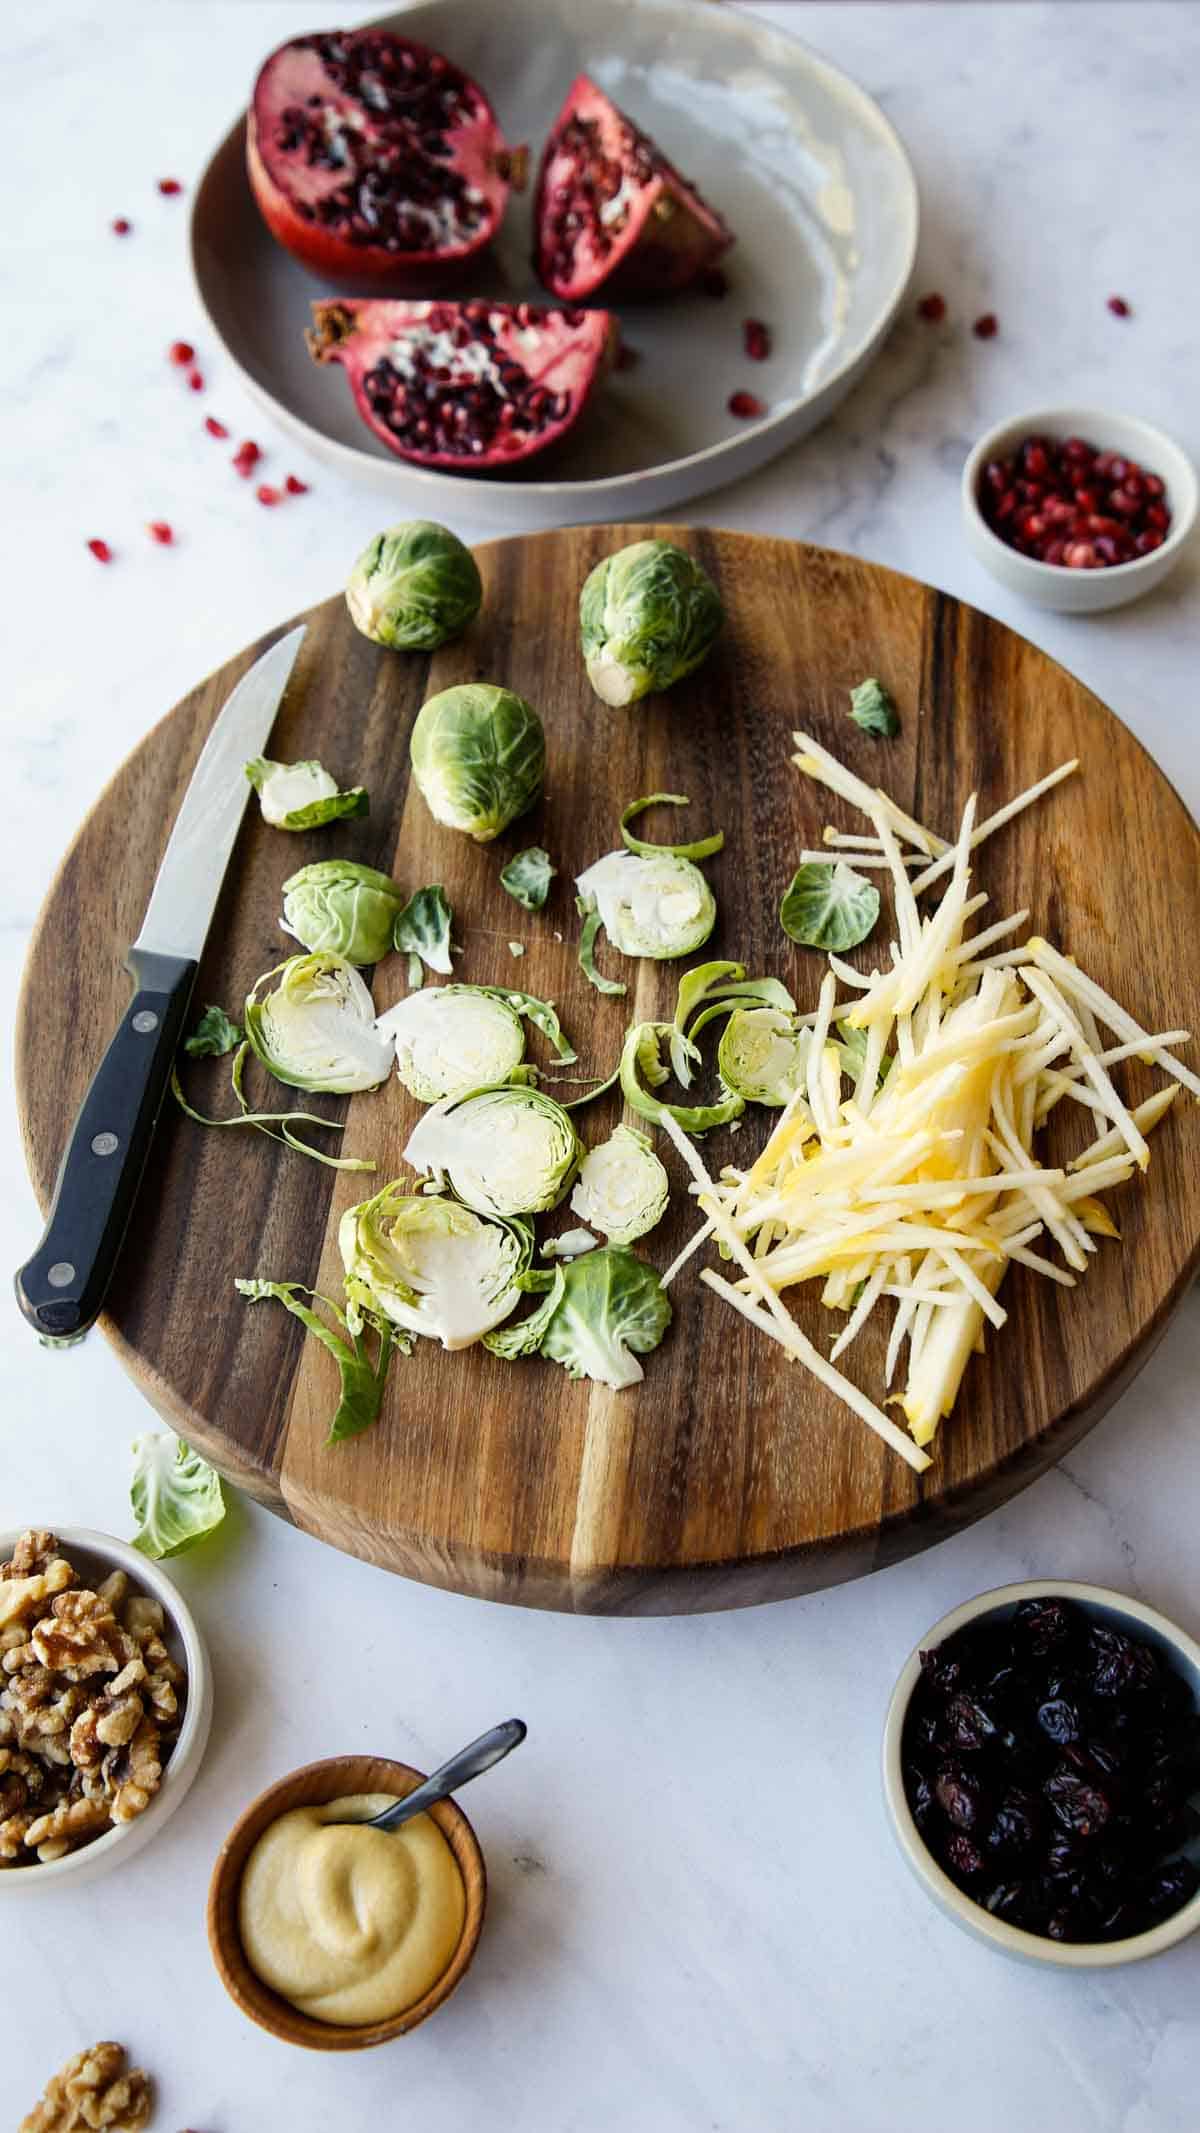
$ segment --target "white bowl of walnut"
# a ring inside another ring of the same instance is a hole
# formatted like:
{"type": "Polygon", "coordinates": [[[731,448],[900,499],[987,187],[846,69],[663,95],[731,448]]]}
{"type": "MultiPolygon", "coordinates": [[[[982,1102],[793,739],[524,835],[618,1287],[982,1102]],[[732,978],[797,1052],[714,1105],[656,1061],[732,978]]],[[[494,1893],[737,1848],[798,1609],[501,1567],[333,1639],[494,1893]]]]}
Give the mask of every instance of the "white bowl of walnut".
{"type": "Polygon", "coordinates": [[[75,1887],[133,1856],[160,1830],[184,1799],[203,1758],[212,1715],[212,1673],[195,1620],[163,1569],[124,1542],[88,1529],[29,1529],[0,1534],[0,1902],[5,1894],[66,1884],[75,1887]]]}

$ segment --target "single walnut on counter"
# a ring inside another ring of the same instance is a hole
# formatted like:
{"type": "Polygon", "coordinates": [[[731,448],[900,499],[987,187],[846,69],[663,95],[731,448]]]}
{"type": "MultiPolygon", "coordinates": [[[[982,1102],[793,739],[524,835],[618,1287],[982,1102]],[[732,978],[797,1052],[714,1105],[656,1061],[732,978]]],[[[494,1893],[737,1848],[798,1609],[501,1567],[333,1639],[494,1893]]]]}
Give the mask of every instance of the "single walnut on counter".
{"type": "Polygon", "coordinates": [[[144,1812],[156,1792],[179,1730],[186,1675],[166,1648],[164,1612],[156,1600],[133,1589],[124,1571],[114,1571],[94,1590],[84,1584],[50,1532],[35,1529],[21,1535],[10,1562],[0,1567],[0,1868],[56,1859],[144,1812]]]}
{"type": "Polygon", "coordinates": [[[119,2133],[141,2133],[149,2121],[153,2106],[151,2081],[143,2069],[127,2067],[125,2047],[110,2041],[102,2041],[75,2056],[51,2079],[39,2104],[21,2121],[16,2133],[119,2133]]]}

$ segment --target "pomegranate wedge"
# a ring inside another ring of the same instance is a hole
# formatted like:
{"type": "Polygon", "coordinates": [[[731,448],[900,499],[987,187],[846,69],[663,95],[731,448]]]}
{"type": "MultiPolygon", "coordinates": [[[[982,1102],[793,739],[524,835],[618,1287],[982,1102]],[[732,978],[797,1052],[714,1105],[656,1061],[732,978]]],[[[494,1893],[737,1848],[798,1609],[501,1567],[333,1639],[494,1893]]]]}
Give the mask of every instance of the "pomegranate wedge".
{"type": "Polygon", "coordinates": [[[603,287],[612,293],[649,295],[677,291],[698,278],[734,241],[734,233],[643,132],[583,73],[574,82],[545,149],[539,169],[535,208],[535,268],[544,285],[565,301],[578,301],[603,287]]]}
{"type": "Polygon", "coordinates": [[[485,93],[451,61],[417,42],[379,30],[323,32],[296,39],[273,52],[258,74],[248,116],[247,149],[249,175],[260,210],[277,241],[311,269],[327,277],[385,283],[402,288],[473,257],[493,238],[502,221],[514,176],[524,171],[525,152],[508,149],[485,93]]]}
{"type": "Polygon", "coordinates": [[[615,353],[619,328],[609,313],[475,300],[460,302],[375,300],[318,301],[307,340],[315,361],[339,363],[347,370],[360,417],[392,452],[419,464],[471,473],[510,468],[545,450],[572,430],[615,353]]]}

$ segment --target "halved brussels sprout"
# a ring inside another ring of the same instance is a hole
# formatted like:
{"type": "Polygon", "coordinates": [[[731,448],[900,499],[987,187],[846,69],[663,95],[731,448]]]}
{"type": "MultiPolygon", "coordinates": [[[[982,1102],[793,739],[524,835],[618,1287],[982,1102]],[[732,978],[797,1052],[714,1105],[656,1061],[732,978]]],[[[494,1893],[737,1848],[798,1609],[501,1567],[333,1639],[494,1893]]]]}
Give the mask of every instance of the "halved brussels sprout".
{"type": "Polygon", "coordinates": [[[440,1340],[447,1349],[465,1348],[510,1315],[522,1296],[516,1281],[529,1265],[533,1238],[528,1226],[488,1220],[449,1199],[409,1194],[403,1181],[394,1181],[369,1200],[344,1212],[338,1232],[351,1330],[360,1312],[377,1313],[409,1333],[440,1340]]]}
{"type": "Polygon", "coordinates": [[[708,882],[693,862],[665,852],[655,857],[638,855],[622,849],[608,854],[576,878],[581,899],[593,899],[611,943],[626,956],[672,959],[690,954],[707,940],[716,921],[716,902],[708,882]]]}
{"type": "Polygon", "coordinates": [[[258,979],[246,1001],[244,1017],[246,1037],[259,1060],[277,1080],[303,1090],[346,1093],[374,1088],[388,1078],[392,1063],[392,1046],[376,1031],[373,998],[357,970],[343,957],[328,953],[295,956],[258,979]],[[277,979],[274,989],[263,993],[277,979]]]}
{"type": "Polygon", "coordinates": [[[538,713],[516,693],[489,683],[470,683],[446,689],[428,700],[419,713],[409,741],[413,774],[434,819],[481,842],[489,841],[534,804],[541,790],[545,766],[545,735],[538,713]]]}
{"type": "Polygon", "coordinates": [[[570,1202],[570,1210],[617,1245],[627,1245],[657,1226],[666,1210],[671,1189],[668,1175],[645,1134],[619,1124],[608,1141],[591,1149],[584,1158],[570,1202]]]}
{"type": "Polygon", "coordinates": [[[394,921],[405,905],[404,893],[392,879],[379,871],[354,862],[338,859],[312,863],[292,875],[284,884],[283,929],[314,953],[334,953],[359,966],[377,963],[391,950],[394,921]]]}
{"type": "Polygon", "coordinates": [[[796,1027],[790,1015],[775,1007],[737,1008],[730,1016],[718,1046],[718,1069],[725,1086],[754,1103],[781,1108],[797,1090],[804,1086],[810,1030],[796,1027]]]}
{"type": "Polygon", "coordinates": [[[393,526],[375,538],[358,558],[346,589],[347,605],[356,627],[371,640],[387,647],[432,650],[460,634],[480,611],[483,585],[473,556],[455,534],[434,522],[418,520],[393,526]]]}
{"type": "Polygon", "coordinates": [[[482,1215],[506,1217],[549,1210],[567,1193],[584,1150],[564,1109],[529,1085],[507,1085],[477,1090],[461,1099],[446,1099],[427,1112],[411,1134],[404,1159],[439,1182],[446,1178],[459,1199],[482,1215]]]}
{"type": "Polygon", "coordinates": [[[494,993],[472,987],[442,986],[412,993],[377,1019],[376,1032],[394,1044],[399,1078],[408,1091],[423,1104],[460,1096],[474,1089],[506,1082],[524,1058],[525,1040],[521,1019],[516,1011],[494,993]]]}
{"type": "Polygon", "coordinates": [[[632,543],[598,564],[585,580],[580,597],[581,642],[589,679],[597,695],[610,706],[626,706],[652,691],[663,690],[700,665],[724,622],[718,592],[700,566],[682,549],[663,539],[632,543]]]}
{"type": "Polygon", "coordinates": [[[259,795],[262,816],[267,823],[288,831],[310,830],[340,818],[364,816],[369,812],[368,794],[363,786],[340,792],[336,781],[316,759],[286,764],[259,757],[245,763],[244,773],[259,795]]]}

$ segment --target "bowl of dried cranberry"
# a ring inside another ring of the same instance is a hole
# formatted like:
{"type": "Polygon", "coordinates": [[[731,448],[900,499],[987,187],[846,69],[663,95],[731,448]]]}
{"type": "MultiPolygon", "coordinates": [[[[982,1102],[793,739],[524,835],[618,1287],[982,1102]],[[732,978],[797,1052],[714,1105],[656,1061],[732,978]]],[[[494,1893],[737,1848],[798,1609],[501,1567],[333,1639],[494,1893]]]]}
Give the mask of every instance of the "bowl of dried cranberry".
{"type": "Polygon", "coordinates": [[[1140,419],[1077,408],[1057,408],[1017,416],[984,434],[968,457],[962,477],[962,511],[967,540],[978,559],[1011,590],[1044,607],[1071,613],[1092,613],[1126,604],[1162,582],[1174,567],[1195,525],[1198,497],[1197,475],[1188,457],[1164,433],[1140,419]]]}
{"type": "Polygon", "coordinates": [[[884,1730],[882,1782],[894,1832],[910,1868],[949,1918],[993,1947],[1024,1960],[1078,1969],[1107,1967],[1157,1954],[1200,1927],[1200,1645],[1162,1615],[1135,1599],[1087,1584],[1037,1580],[998,1588],[963,1604],[940,1620],[909,1656],[893,1694],[884,1730]]]}

